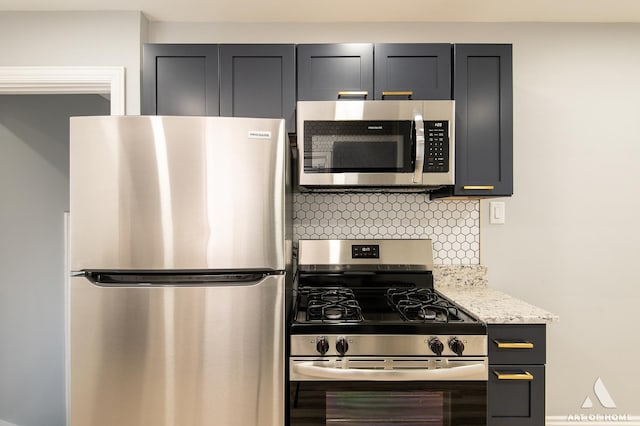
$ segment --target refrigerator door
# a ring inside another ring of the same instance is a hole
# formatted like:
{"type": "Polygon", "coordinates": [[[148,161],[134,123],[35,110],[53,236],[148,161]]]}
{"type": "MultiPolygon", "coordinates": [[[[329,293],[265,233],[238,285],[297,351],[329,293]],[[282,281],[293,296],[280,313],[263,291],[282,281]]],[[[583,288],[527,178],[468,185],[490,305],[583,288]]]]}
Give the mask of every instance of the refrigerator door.
{"type": "Polygon", "coordinates": [[[206,426],[214,425],[237,426],[257,425],[266,426],[280,426],[284,424],[284,275],[269,275],[256,282],[212,283],[208,285],[185,284],[181,285],[96,285],[83,276],[71,278],[71,426],[206,426]]]}
{"type": "Polygon", "coordinates": [[[71,119],[71,147],[70,170],[71,194],[71,270],[197,270],[210,269],[233,270],[284,270],[285,174],[286,136],[284,120],[206,117],[110,116],[106,117],[75,117],[71,119]]]}

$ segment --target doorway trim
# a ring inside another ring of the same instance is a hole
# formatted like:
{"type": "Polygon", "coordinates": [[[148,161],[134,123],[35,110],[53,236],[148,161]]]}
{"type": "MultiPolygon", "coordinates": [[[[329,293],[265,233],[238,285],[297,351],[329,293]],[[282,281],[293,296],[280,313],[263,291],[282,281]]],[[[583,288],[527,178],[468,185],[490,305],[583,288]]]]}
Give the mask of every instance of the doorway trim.
{"type": "Polygon", "coordinates": [[[38,66],[18,67],[0,67],[0,95],[5,94],[106,94],[110,96],[110,109],[111,115],[125,115],[125,67],[43,67],[38,66]]]}
{"type": "MultiPolygon", "coordinates": [[[[110,103],[110,115],[125,115],[126,110],[125,97],[125,67],[116,67],[28,66],[0,66],[0,95],[37,94],[91,94],[108,95],[110,103]]],[[[69,314],[70,299],[69,243],[69,213],[64,213],[65,245],[64,289],[65,335],[65,420],[67,426],[70,422],[70,413],[69,409],[70,397],[70,327],[69,314]]],[[[0,426],[7,423],[0,419],[0,426]]]]}

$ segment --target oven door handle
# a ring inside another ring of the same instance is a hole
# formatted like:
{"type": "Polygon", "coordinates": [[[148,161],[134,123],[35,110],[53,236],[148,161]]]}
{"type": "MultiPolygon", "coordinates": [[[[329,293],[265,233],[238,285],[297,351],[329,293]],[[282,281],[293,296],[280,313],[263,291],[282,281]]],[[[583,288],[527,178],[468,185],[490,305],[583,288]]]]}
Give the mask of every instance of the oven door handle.
{"type": "Polygon", "coordinates": [[[488,367],[484,364],[463,365],[457,367],[433,369],[392,369],[388,370],[376,369],[357,369],[325,367],[314,365],[313,362],[293,363],[293,372],[301,376],[305,376],[313,378],[321,379],[353,381],[354,380],[377,381],[416,381],[439,380],[488,380],[488,367]]]}

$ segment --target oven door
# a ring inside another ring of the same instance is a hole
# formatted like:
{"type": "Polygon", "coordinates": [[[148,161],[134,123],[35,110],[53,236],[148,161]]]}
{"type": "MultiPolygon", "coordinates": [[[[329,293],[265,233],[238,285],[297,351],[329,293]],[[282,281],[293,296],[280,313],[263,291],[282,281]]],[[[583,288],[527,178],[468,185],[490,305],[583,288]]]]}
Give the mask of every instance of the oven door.
{"type": "Polygon", "coordinates": [[[487,425],[487,360],[451,368],[421,369],[417,360],[407,360],[407,365],[401,368],[388,368],[389,362],[373,359],[363,361],[387,363],[386,368],[344,368],[326,365],[316,362],[294,360],[290,363],[291,375],[289,398],[289,425],[294,426],[310,425],[372,426],[391,425],[414,426],[422,425],[435,426],[456,426],[487,425]]]}

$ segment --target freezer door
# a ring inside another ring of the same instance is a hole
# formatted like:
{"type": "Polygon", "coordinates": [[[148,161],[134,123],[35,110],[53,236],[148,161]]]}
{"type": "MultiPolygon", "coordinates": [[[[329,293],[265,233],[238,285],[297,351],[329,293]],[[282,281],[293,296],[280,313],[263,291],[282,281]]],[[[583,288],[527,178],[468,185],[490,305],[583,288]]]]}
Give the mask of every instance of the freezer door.
{"type": "Polygon", "coordinates": [[[71,426],[209,426],[214,425],[237,426],[282,426],[284,422],[284,276],[267,276],[258,282],[202,285],[157,286],[151,285],[105,287],[94,284],[84,277],[74,277],[71,281],[71,426]]]}
{"type": "Polygon", "coordinates": [[[70,157],[71,215],[71,270],[156,270],[163,269],[190,270],[213,269],[235,270],[239,269],[284,270],[285,174],[286,136],[283,120],[209,117],[110,116],[106,117],[75,117],[71,119],[70,157]]]}

